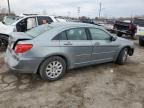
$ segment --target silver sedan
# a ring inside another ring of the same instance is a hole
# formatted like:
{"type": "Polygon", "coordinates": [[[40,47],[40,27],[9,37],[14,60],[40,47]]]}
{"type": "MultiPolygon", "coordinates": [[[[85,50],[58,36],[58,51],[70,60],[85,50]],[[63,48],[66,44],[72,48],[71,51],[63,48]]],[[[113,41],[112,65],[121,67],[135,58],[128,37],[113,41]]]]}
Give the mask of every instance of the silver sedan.
{"type": "Polygon", "coordinates": [[[114,62],[120,64],[124,64],[126,61],[128,56],[132,56],[134,52],[134,46],[133,42],[122,38],[120,38],[111,34],[104,29],[98,26],[89,24],[77,23],[54,23],[50,25],[46,24],[45,25],[39,26],[24,33],[11,33],[9,39],[9,44],[6,52],[5,61],[8,65],[8,67],[12,70],[23,73],[39,73],[43,79],[51,81],[57,80],[61,78],[65,73],[67,69],[71,69],[85,66],[92,65],[109,62],[114,62]]]}

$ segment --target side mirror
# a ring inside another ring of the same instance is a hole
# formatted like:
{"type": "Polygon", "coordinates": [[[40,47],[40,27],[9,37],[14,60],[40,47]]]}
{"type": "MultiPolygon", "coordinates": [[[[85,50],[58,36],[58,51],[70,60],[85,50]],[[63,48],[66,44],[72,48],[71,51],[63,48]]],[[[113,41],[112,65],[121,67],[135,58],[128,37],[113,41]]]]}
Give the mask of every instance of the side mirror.
{"type": "Polygon", "coordinates": [[[111,36],[110,40],[112,41],[116,41],[117,37],[111,36]]]}

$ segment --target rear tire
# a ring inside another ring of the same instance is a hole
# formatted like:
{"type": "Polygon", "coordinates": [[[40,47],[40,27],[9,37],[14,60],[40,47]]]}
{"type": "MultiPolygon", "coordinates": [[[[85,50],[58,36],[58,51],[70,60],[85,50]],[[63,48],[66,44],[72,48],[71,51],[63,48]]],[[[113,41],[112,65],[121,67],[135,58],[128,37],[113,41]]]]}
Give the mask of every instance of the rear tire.
{"type": "Polygon", "coordinates": [[[133,33],[132,35],[131,33],[131,38],[135,40],[137,39],[135,35],[135,33],[133,33]]]}
{"type": "Polygon", "coordinates": [[[126,63],[128,55],[128,48],[123,48],[120,52],[118,57],[116,63],[122,65],[126,63]]]}
{"type": "Polygon", "coordinates": [[[46,80],[53,81],[57,80],[63,77],[65,73],[66,69],[66,63],[64,59],[58,56],[54,56],[52,57],[51,57],[45,60],[40,67],[40,70],[39,71],[42,78],[42,79],[46,80]]]}
{"type": "Polygon", "coordinates": [[[0,51],[5,51],[8,45],[8,37],[3,35],[0,35],[0,51]]]}

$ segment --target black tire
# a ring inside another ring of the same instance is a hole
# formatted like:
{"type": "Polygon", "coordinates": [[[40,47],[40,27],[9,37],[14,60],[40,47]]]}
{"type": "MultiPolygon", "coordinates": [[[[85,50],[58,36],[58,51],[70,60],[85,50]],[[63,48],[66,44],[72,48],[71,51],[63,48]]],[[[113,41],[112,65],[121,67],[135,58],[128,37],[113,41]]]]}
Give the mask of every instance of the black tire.
{"type": "Polygon", "coordinates": [[[122,37],[123,34],[119,32],[117,34],[118,37],[122,37]]]}
{"type": "Polygon", "coordinates": [[[139,38],[139,44],[140,46],[144,46],[144,43],[140,37],[139,38]]]}
{"type": "Polygon", "coordinates": [[[126,63],[128,55],[128,48],[123,48],[120,52],[118,57],[116,63],[122,65],[126,63]]]}
{"type": "Polygon", "coordinates": [[[132,39],[137,40],[136,35],[135,37],[135,33],[134,33],[130,35],[132,39]]]}
{"type": "Polygon", "coordinates": [[[58,56],[55,56],[51,57],[45,60],[40,67],[40,68],[39,72],[42,78],[42,79],[50,81],[55,81],[62,78],[64,75],[66,71],[66,63],[64,59],[58,56]],[[57,67],[52,67],[53,62],[57,62],[61,64],[58,66],[62,65],[61,71],[62,70],[61,72],[57,72],[58,70],[55,68],[57,67]],[[48,67],[49,65],[49,69],[48,67]],[[57,75],[55,74],[57,73],[57,75]],[[55,76],[57,77],[54,77],[55,76]]]}
{"type": "Polygon", "coordinates": [[[8,43],[8,37],[4,35],[0,35],[0,51],[5,51],[7,47],[8,43]]]}

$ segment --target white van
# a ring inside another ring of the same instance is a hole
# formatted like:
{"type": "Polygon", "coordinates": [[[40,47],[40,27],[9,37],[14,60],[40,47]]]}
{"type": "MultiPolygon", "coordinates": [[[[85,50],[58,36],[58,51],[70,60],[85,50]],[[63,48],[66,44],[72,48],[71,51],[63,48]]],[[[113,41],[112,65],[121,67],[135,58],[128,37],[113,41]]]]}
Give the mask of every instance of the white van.
{"type": "Polygon", "coordinates": [[[139,37],[139,45],[144,46],[144,18],[135,18],[133,22],[135,25],[136,23],[137,29],[136,36],[139,37]]]}
{"type": "Polygon", "coordinates": [[[21,16],[23,17],[15,16],[7,16],[2,20],[4,21],[0,22],[0,50],[2,50],[6,48],[8,43],[8,41],[9,33],[14,32],[24,32],[31,29],[35,27],[46,23],[51,24],[53,22],[66,22],[66,20],[64,19],[59,18],[54,16],[40,15],[31,15],[29,16],[21,16]]]}
{"type": "Polygon", "coordinates": [[[135,18],[133,22],[135,25],[136,23],[137,29],[136,36],[139,36],[144,35],[144,18],[135,18]]]}

